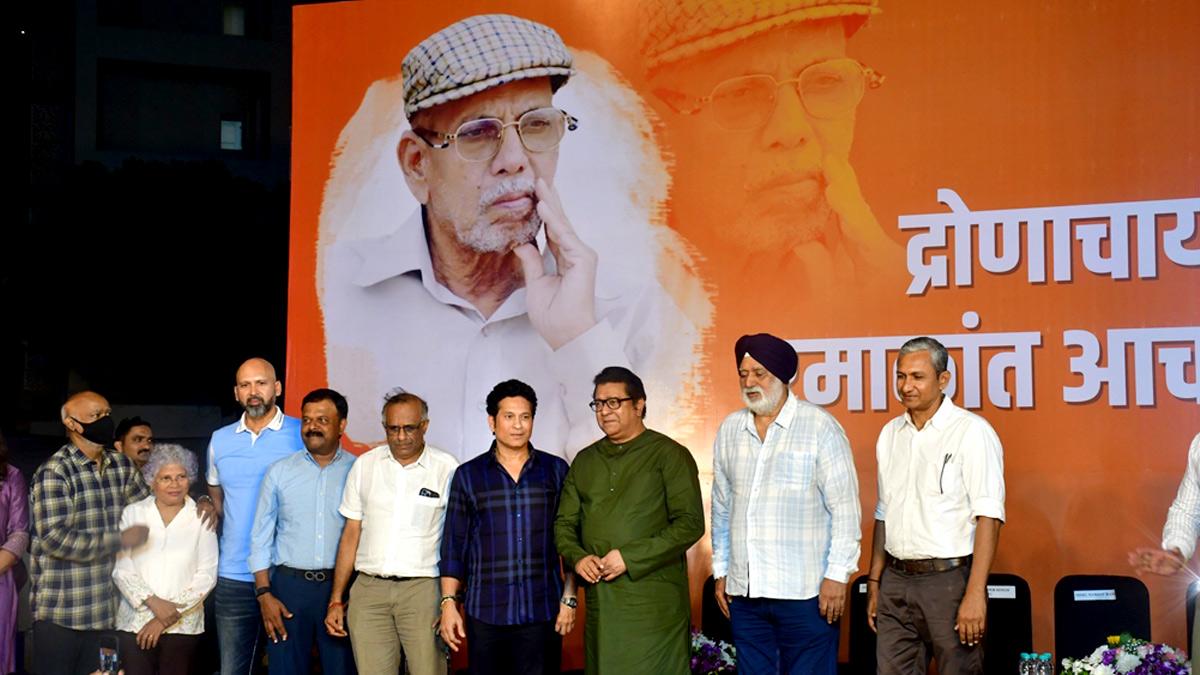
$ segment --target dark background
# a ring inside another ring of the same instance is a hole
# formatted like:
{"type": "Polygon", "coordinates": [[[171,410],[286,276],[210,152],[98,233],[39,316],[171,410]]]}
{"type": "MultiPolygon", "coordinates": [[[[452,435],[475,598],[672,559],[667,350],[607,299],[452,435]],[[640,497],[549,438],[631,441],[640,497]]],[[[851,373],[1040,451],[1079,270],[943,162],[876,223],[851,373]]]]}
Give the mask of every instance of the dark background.
{"type": "Polygon", "coordinates": [[[13,4],[5,14],[5,62],[12,71],[5,106],[6,156],[14,167],[13,188],[0,216],[0,424],[13,450],[13,463],[27,472],[63,442],[58,410],[67,395],[90,387],[114,404],[115,417],[140,413],[154,423],[156,435],[202,449],[211,429],[241,413],[231,395],[235,368],[248,356],[264,356],[282,369],[286,342],[291,82],[291,0],[56,0],[13,4]],[[225,138],[221,134],[239,126],[242,138],[225,138]]]}

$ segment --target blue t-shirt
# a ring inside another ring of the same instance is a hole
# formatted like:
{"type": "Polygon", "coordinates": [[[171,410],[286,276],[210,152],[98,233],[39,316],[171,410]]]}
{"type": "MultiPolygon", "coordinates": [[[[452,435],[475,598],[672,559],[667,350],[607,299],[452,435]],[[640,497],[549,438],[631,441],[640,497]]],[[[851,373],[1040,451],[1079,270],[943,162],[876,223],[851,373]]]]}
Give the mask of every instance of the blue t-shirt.
{"type": "Polygon", "coordinates": [[[245,425],[245,415],[236,423],[221,428],[214,432],[208,450],[207,483],[222,488],[224,501],[218,576],[232,580],[253,582],[253,575],[248,563],[252,526],[263,476],[272,463],[303,449],[299,420],[285,415],[277,407],[275,418],[256,436],[245,425]]]}

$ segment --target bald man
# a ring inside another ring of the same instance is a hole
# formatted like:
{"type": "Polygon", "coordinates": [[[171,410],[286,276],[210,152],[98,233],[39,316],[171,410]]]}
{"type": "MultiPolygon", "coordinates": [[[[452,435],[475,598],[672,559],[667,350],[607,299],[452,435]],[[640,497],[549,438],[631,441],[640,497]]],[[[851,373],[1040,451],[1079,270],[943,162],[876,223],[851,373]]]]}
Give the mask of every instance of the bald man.
{"type": "Polygon", "coordinates": [[[252,526],[260,485],[268,467],[274,462],[304,449],[298,419],[284,415],[275,402],[283,391],[273,366],[263,358],[253,358],[240,365],[235,378],[234,397],[245,410],[239,421],[214,431],[208,450],[207,479],[210,495],[223,521],[215,598],[215,619],[221,656],[221,675],[246,675],[257,662],[261,644],[261,614],[256,595],[270,592],[270,586],[256,588],[248,561],[252,526]]]}
{"type": "Polygon", "coordinates": [[[134,547],[146,541],[148,529],[138,525],[121,532],[117,531],[123,507],[150,494],[140,472],[128,457],[112,449],[114,430],[109,402],[94,392],[81,392],[68,399],[60,414],[69,441],[36,470],[31,483],[31,602],[34,619],[34,672],[47,675],[86,675],[95,667],[101,633],[114,628],[117,595],[110,579],[116,554],[122,547],[134,547]]]}

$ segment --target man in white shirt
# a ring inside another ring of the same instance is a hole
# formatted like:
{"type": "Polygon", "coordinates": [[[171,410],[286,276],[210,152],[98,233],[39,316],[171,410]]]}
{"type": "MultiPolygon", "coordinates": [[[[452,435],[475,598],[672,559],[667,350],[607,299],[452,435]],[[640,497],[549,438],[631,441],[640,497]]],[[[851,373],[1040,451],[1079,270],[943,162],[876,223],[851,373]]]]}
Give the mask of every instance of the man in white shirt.
{"type": "Polygon", "coordinates": [[[728,416],[718,430],[714,448],[712,503],[713,574],[716,579],[716,603],[731,620],[740,673],[837,673],[839,621],[844,611],[848,578],[856,569],[860,552],[861,518],[856,471],[847,437],[836,419],[819,407],[797,400],[787,386],[795,377],[798,360],[793,347],[775,335],[744,335],[734,346],[744,408],[728,416]]]}
{"type": "MultiPolygon", "coordinates": [[[[1174,501],[1169,509],[1162,537],[1161,548],[1139,548],[1129,554],[1129,563],[1140,573],[1149,572],[1169,577],[1182,570],[1195,552],[1197,539],[1200,534],[1200,434],[1196,434],[1190,445],[1186,470],[1174,501]]],[[[1200,642],[1200,622],[1194,622],[1192,641],[1192,652],[1200,642]]]]}
{"type": "Polygon", "coordinates": [[[1004,517],[1003,449],[995,432],[984,418],[955,406],[942,392],[950,380],[947,349],[934,338],[920,337],[909,340],[900,348],[895,387],[907,412],[884,425],[877,442],[878,494],[868,586],[868,622],[877,633],[877,658],[879,675],[903,675],[927,670],[931,656],[936,659],[939,675],[983,672],[982,640],[986,621],[986,585],[1004,517]]]}
{"type": "Polygon", "coordinates": [[[424,440],[429,421],[426,401],[410,393],[390,395],[383,406],[383,424],[388,442],[358,457],[347,479],[339,512],[346,518],[336,558],[333,584],[325,624],[331,635],[345,636],[348,630],[358,671],[364,673],[396,673],[403,655],[410,675],[445,675],[448,665],[436,642],[433,627],[437,617],[440,544],[451,480],[458,463],[450,454],[426,444],[424,440]],[[345,593],[351,574],[355,570],[359,573],[346,601],[345,593]]]}

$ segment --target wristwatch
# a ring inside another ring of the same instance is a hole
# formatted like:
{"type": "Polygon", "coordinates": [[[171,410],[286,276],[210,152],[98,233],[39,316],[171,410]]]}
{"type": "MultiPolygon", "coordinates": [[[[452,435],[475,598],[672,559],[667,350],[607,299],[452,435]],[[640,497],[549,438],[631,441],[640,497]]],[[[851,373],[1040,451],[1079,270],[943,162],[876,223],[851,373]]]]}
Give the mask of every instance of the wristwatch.
{"type": "Polygon", "coordinates": [[[563,596],[560,600],[561,604],[565,605],[571,608],[576,608],[578,603],[576,597],[572,596],[563,596]]]}
{"type": "Polygon", "coordinates": [[[259,587],[255,589],[255,597],[257,598],[272,592],[271,586],[267,585],[268,586],[259,587]]]}

